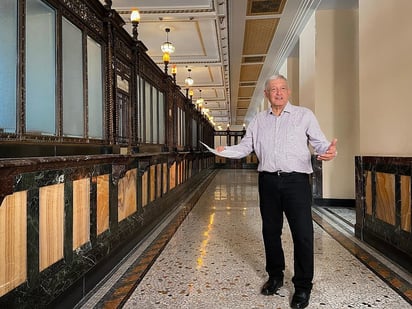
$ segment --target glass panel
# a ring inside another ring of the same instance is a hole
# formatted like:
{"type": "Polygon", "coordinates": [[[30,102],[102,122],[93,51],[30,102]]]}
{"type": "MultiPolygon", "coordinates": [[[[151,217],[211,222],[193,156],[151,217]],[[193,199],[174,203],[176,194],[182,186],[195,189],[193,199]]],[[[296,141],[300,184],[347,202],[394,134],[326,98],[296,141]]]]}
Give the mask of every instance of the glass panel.
{"type": "Polygon", "coordinates": [[[179,122],[180,120],[179,129],[179,145],[183,146],[183,110],[180,109],[179,112],[179,122]]]}
{"type": "Polygon", "coordinates": [[[158,126],[159,128],[158,119],[158,91],[156,88],[152,87],[152,91],[153,95],[152,99],[153,117],[152,124],[153,122],[152,138],[152,142],[154,143],[158,143],[158,126]]]}
{"type": "Polygon", "coordinates": [[[137,116],[137,128],[138,142],[142,142],[143,138],[143,106],[142,102],[144,102],[143,95],[143,91],[140,90],[143,89],[144,85],[144,81],[139,75],[138,80],[139,80],[139,84],[137,88],[137,98],[138,96],[137,111],[138,115],[137,116]]]}
{"type": "Polygon", "coordinates": [[[81,137],[84,136],[84,113],[83,90],[83,75],[82,52],[82,34],[81,30],[63,18],[62,27],[62,51],[63,71],[62,75],[63,81],[63,134],[65,135],[81,137]]]}
{"type": "Polygon", "coordinates": [[[56,48],[55,11],[40,0],[26,0],[26,24],[31,26],[26,28],[26,131],[47,134],[55,134],[55,101],[56,95],[55,91],[56,77],[56,48]]]}
{"type": "Polygon", "coordinates": [[[197,123],[193,118],[192,121],[192,147],[195,148],[196,148],[197,144],[197,123]]]}
{"type": "Polygon", "coordinates": [[[13,0],[2,0],[0,3],[0,83],[0,94],[1,98],[0,111],[0,132],[16,132],[16,87],[17,71],[16,67],[17,59],[17,1],[13,0]]]}
{"type": "Polygon", "coordinates": [[[103,97],[102,74],[102,50],[100,45],[88,36],[87,41],[87,59],[88,93],[88,127],[89,129],[88,136],[92,138],[103,138],[103,116],[104,118],[103,109],[103,97]]]}
{"type": "Polygon", "coordinates": [[[118,142],[122,143],[127,142],[128,134],[128,110],[129,96],[119,90],[117,92],[118,115],[118,127],[119,137],[118,142]]]}
{"type": "Polygon", "coordinates": [[[145,102],[144,100],[145,108],[145,142],[147,143],[151,143],[151,88],[150,84],[146,82],[145,85],[145,102]]]}
{"type": "Polygon", "coordinates": [[[185,146],[186,144],[186,133],[185,116],[186,116],[183,110],[182,113],[182,145],[185,146]]]}
{"type": "Polygon", "coordinates": [[[164,144],[165,142],[165,107],[164,94],[161,92],[159,92],[159,142],[160,144],[164,144]]]}
{"type": "Polygon", "coordinates": [[[181,140],[180,136],[182,135],[180,135],[181,129],[181,114],[180,110],[181,111],[179,107],[177,109],[177,145],[181,145],[181,140]]]}

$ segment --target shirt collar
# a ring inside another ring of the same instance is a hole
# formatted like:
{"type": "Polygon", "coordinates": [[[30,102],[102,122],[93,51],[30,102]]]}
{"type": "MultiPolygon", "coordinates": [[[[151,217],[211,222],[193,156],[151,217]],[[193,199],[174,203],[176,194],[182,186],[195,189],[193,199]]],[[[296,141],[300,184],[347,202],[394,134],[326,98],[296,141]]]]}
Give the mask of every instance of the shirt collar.
{"type": "MultiPolygon", "coordinates": [[[[285,112],[290,113],[292,112],[294,106],[288,101],[285,106],[281,114],[285,112]]],[[[273,110],[269,107],[267,111],[268,116],[269,115],[273,114],[272,111],[273,110]]]]}

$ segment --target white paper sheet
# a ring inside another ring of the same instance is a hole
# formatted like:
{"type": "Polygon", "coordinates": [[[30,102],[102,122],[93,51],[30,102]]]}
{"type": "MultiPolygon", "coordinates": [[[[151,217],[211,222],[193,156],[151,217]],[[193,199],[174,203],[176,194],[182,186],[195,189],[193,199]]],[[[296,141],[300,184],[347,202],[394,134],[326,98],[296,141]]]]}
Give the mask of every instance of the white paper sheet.
{"type": "Polygon", "coordinates": [[[240,152],[238,151],[230,150],[226,149],[220,152],[216,151],[216,150],[210,147],[201,141],[199,141],[202,145],[206,147],[206,149],[213,153],[214,154],[223,157],[235,159],[239,159],[243,157],[245,156],[240,152]]]}

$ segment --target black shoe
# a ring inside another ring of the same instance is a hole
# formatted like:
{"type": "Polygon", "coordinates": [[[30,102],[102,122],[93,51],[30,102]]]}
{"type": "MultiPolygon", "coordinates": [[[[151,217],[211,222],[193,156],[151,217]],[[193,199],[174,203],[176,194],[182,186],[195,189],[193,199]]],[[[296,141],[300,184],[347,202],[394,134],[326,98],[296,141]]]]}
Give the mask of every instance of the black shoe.
{"type": "Polygon", "coordinates": [[[308,306],[310,297],[310,292],[304,291],[296,291],[293,296],[292,299],[291,304],[291,308],[298,309],[306,308],[308,306]]]}
{"type": "Polygon", "coordinates": [[[269,278],[267,282],[263,285],[261,292],[261,294],[266,295],[272,295],[277,292],[278,289],[283,286],[283,279],[281,279],[269,278]]]}

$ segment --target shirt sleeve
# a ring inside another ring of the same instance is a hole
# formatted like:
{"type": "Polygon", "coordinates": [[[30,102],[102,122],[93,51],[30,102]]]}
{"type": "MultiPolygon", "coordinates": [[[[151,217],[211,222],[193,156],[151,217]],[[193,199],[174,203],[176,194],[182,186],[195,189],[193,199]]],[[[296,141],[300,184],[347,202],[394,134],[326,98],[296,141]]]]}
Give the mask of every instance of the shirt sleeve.
{"type": "Polygon", "coordinates": [[[251,153],[252,153],[254,149],[253,146],[254,135],[256,130],[256,118],[254,118],[249,125],[244,136],[239,143],[239,144],[231,146],[226,146],[225,149],[236,152],[239,154],[236,158],[239,159],[245,157],[251,153]]]}
{"type": "Polygon", "coordinates": [[[330,143],[322,131],[318,122],[313,112],[309,110],[309,124],[307,132],[309,142],[314,149],[317,154],[322,154],[326,152],[330,144],[330,143]]]}

